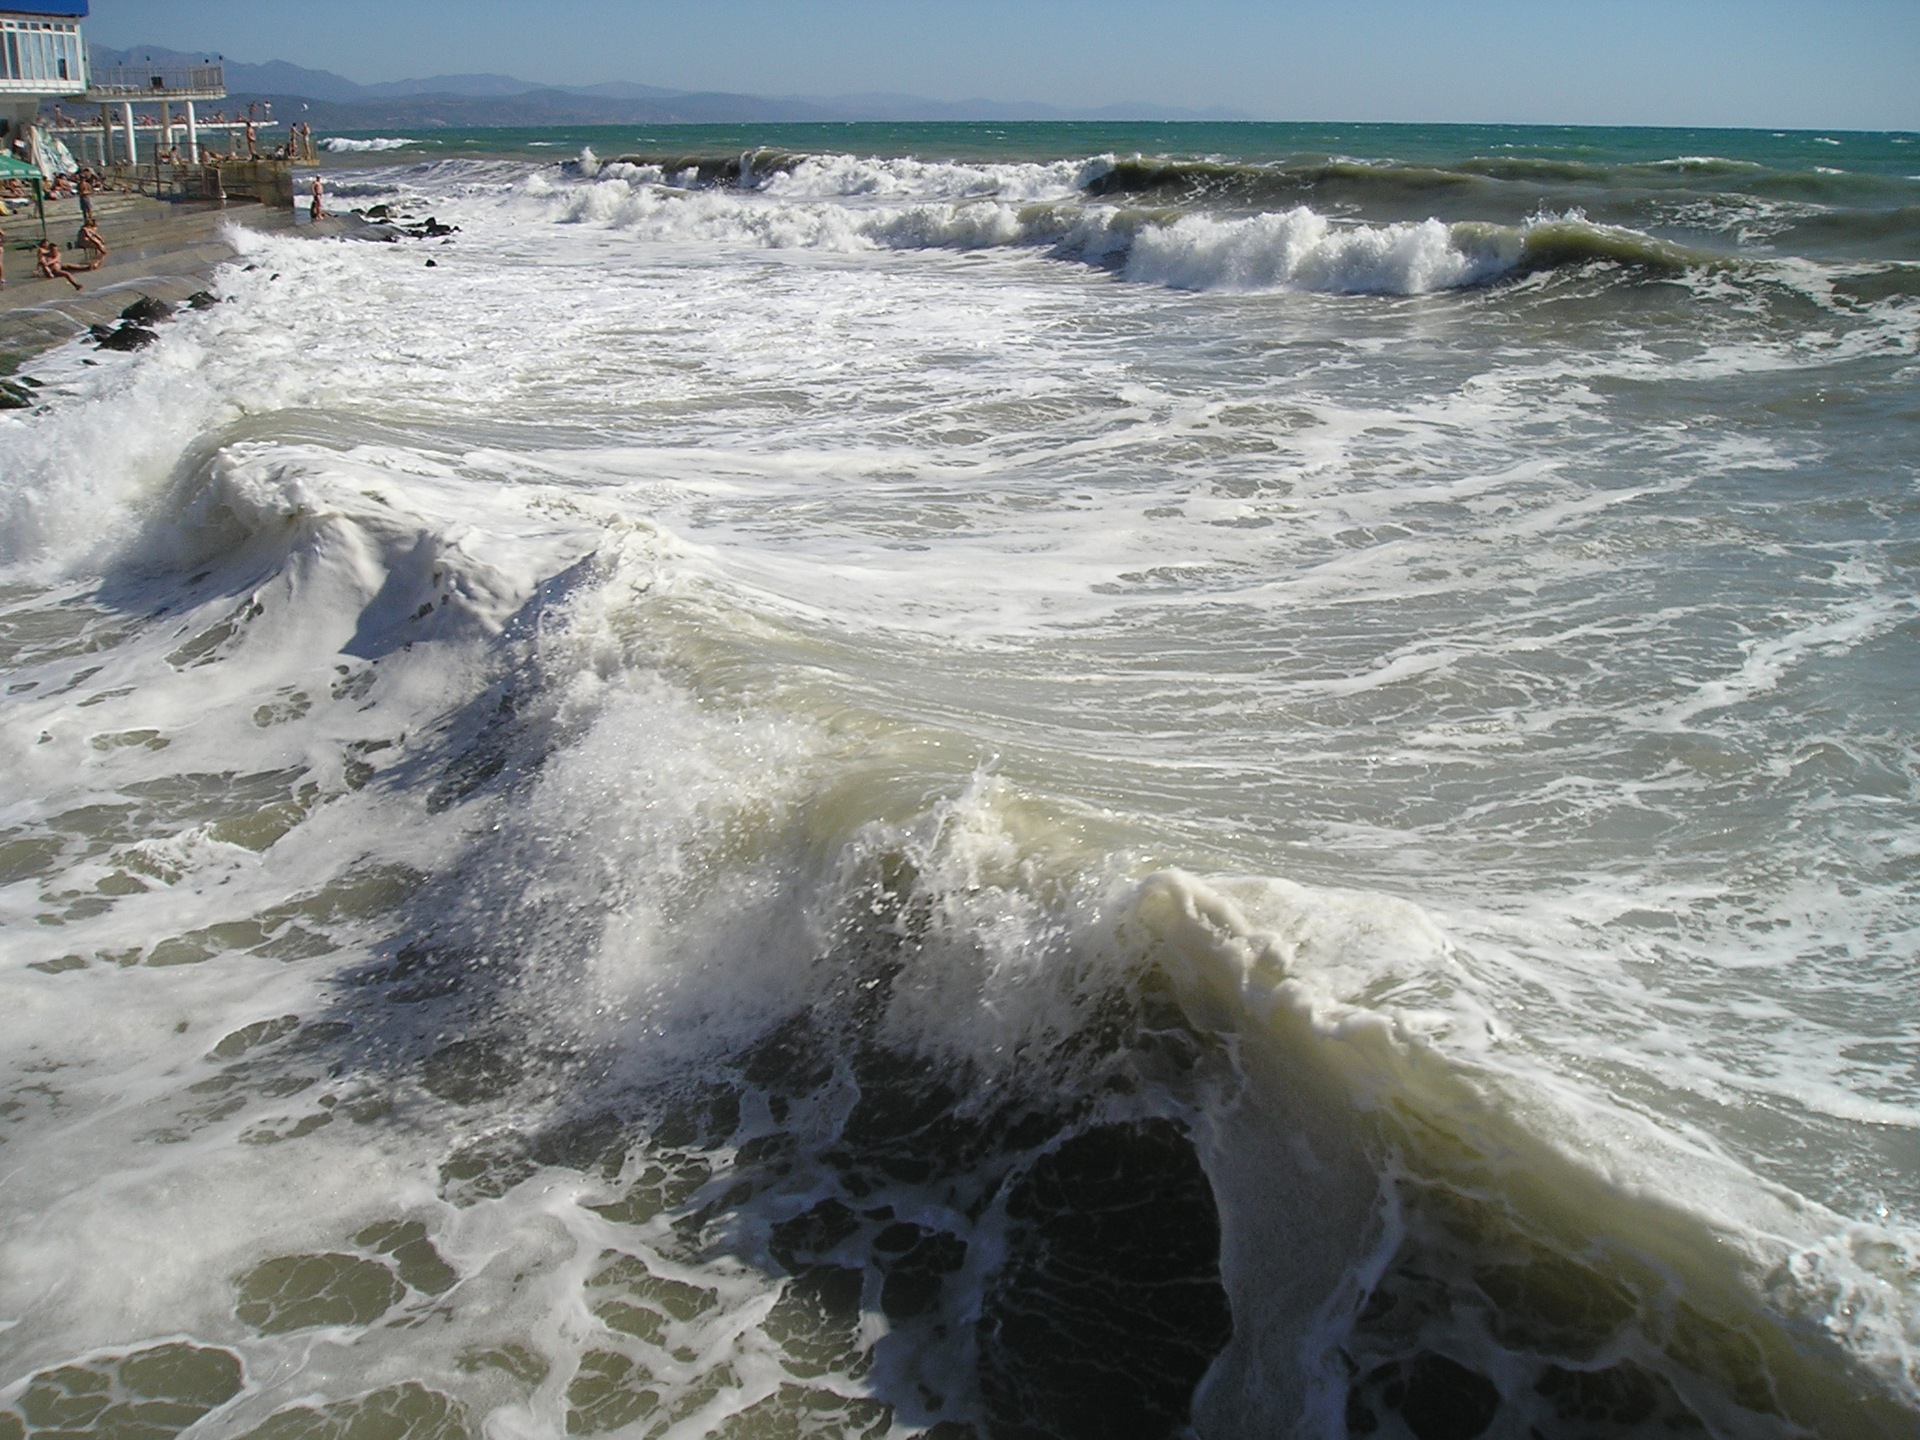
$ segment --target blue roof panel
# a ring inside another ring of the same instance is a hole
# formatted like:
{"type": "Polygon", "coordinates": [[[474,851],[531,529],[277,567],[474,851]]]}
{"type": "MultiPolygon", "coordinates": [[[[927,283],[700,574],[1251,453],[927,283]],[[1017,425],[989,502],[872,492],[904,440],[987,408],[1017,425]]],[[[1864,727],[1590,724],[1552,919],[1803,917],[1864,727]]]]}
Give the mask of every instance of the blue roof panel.
{"type": "Polygon", "coordinates": [[[89,0],[0,0],[0,14],[79,18],[87,18],[89,0]]]}

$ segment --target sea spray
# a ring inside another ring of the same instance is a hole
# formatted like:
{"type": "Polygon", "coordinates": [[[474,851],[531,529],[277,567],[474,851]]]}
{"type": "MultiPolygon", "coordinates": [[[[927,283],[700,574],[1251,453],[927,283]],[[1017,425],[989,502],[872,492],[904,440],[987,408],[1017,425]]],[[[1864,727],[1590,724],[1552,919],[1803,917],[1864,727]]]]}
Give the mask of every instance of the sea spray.
{"type": "Polygon", "coordinates": [[[954,131],[885,143],[691,132],[577,137],[620,161],[555,168],[497,135],[486,160],[342,153],[360,197],[458,222],[450,267],[405,246],[260,238],[219,283],[227,302],[127,358],[74,347],[36,364],[45,408],[0,418],[7,505],[0,863],[10,1221],[0,1234],[0,1400],[24,1431],[111,1429],[132,1405],[178,1432],[1011,1434],[1242,1433],[1259,1423],[1326,1435],[1702,1428],[1726,1435],[1911,1434],[1915,1409],[1910,975],[1912,495],[1894,423],[1920,342],[1891,161],[1866,138],[1802,155],[1800,141],[1627,135],[1596,155],[1539,132],[1282,138],[1287,151],[1164,156],[1135,131],[1051,141],[954,131]],[[1820,185],[1851,186],[1824,230],[1795,208],[1820,185]]]}

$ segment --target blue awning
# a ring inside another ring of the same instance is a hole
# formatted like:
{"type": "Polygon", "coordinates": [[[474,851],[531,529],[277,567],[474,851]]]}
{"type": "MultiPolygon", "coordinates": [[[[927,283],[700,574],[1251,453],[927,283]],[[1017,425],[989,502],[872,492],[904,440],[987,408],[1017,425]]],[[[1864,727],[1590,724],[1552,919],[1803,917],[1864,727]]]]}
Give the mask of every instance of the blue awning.
{"type": "Polygon", "coordinates": [[[88,17],[88,0],[0,0],[0,14],[42,17],[82,18],[88,17]]]}

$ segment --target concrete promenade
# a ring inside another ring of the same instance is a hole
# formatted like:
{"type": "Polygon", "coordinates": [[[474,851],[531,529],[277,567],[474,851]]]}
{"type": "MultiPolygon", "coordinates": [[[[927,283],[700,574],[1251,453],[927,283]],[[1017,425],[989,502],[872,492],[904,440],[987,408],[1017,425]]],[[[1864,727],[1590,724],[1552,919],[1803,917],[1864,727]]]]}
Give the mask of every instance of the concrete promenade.
{"type": "MultiPolygon", "coordinates": [[[[34,250],[40,239],[39,221],[30,208],[0,219],[5,234],[5,289],[0,291],[0,377],[12,373],[31,357],[83,333],[92,323],[114,324],[125,307],[144,294],[176,303],[205,288],[214,271],[237,253],[223,234],[229,225],[269,231],[291,231],[297,224],[293,211],[255,203],[165,202],[142,196],[113,193],[93,197],[94,211],[110,255],[101,270],[77,275],[85,289],[77,293],[63,281],[43,279],[36,274],[34,250]]],[[[48,204],[47,234],[61,244],[68,263],[84,262],[86,255],[70,246],[80,225],[78,201],[70,198],[48,204]]],[[[300,223],[302,234],[341,234],[356,227],[354,219],[328,219],[315,226],[300,223]]]]}

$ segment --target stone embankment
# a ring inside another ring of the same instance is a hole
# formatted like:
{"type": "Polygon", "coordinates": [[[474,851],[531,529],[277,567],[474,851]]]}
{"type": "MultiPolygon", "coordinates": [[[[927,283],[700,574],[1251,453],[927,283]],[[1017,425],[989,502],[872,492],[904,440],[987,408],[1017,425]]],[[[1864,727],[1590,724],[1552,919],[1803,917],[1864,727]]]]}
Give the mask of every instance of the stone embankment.
{"type": "MultiPolygon", "coordinates": [[[[316,235],[347,233],[360,227],[357,219],[327,219],[310,226],[288,210],[252,203],[165,202],[138,195],[110,194],[93,197],[95,216],[110,255],[100,270],[78,273],[84,289],[77,293],[65,282],[38,277],[33,252],[41,237],[38,217],[29,209],[0,218],[5,235],[5,289],[0,291],[0,377],[14,372],[31,357],[98,326],[115,326],[128,306],[145,295],[178,306],[207,288],[213,272],[237,253],[227,237],[228,226],[275,231],[299,230],[316,235]]],[[[80,224],[77,200],[69,198],[47,205],[47,234],[61,244],[68,264],[79,265],[88,257],[72,245],[80,224]]]]}

